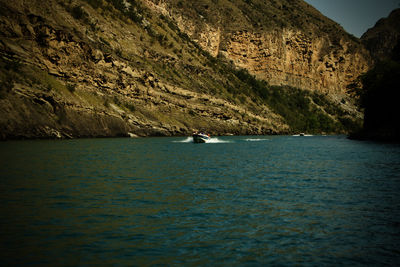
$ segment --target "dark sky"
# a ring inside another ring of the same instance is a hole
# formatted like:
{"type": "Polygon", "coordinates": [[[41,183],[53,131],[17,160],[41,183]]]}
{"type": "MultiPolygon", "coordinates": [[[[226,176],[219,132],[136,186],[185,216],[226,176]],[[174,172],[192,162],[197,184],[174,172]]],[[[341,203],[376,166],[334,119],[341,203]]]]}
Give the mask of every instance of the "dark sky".
{"type": "Polygon", "coordinates": [[[400,0],[304,0],[313,6],[326,16],[337,22],[348,32],[358,37],[359,37],[370,28],[373,27],[378,20],[383,17],[387,17],[393,9],[400,8],[400,0]]]}

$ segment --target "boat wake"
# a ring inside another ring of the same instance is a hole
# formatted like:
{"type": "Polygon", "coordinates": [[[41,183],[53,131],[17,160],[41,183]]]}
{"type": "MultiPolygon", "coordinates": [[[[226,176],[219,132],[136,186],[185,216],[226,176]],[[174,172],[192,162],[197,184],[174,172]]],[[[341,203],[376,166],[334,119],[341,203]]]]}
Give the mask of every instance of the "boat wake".
{"type": "MultiPolygon", "coordinates": [[[[219,139],[215,137],[213,137],[211,138],[207,141],[206,140],[206,144],[225,143],[232,143],[232,141],[222,140],[219,139]]],[[[194,143],[193,138],[194,137],[188,137],[182,140],[174,141],[172,142],[176,143],[194,143]]]]}
{"type": "Polygon", "coordinates": [[[191,137],[187,137],[186,139],[177,141],[172,141],[175,143],[193,143],[193,138],[191,137]]]}
{"type": "Polygon", "coordinates": [[[223,140],[221,140],[215,137],[211,137],[213,138],[209,138],[211,139],[206,142],[207,143],[231,143],[231,141],[223,140]]]}
{"type": "Polygon", "coordinates": [[[270,141],[270,139],[255,138],[246,138],[248,139],[244,139],[244,141],[251,142],[257,142],[270,141]]]}

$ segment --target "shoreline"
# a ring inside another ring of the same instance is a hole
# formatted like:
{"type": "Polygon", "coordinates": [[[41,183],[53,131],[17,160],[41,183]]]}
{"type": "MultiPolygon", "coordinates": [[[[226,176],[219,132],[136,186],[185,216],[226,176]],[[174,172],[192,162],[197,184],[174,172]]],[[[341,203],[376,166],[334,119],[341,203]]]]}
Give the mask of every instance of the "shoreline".
{"type": "MultiPolygon", "coordinates": [[[[0,139],[0,142],[17,141],[54,140],[64,141],[67,140],[92,139],[114,139],[123,138],[130,139],[153,138],[157,137],[162,138],[174,137],[177,138],[191,137],[193,135],[191,134],[164,135],[133,135],[135,136],[129,135],[112,135],[105,136],[107,135],[87,136],[72,137],[64,138],[65,137],[58,138],[53,136],[43,137],[37,137],[15,136],[10,138],[4,139],[0,139]]],[[[327,134],[325,133],[321,133],[307,134],[303,136],[297,133],[281,133],[259,134],[238,134],[224,133],[222,134],[214,134],[210,136],[214,137],[249,136],[253,137],[262,136],[289,136],[298,137],[333,136],[345,136],[350,139],[355,140],[360,140],[362,139],[358,139],[350,138],[350,134],[338,133],[331,133],[327,134]]],[[[361,140],[363,141],[367,141],[369,140],[361,140]]]]}

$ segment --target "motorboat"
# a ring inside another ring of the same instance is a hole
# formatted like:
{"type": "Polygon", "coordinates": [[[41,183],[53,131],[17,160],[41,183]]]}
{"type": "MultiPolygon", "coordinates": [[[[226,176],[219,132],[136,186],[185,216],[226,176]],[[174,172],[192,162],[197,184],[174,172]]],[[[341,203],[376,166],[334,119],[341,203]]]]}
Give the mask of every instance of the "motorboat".
{"type": "Polygon", "coordinates": [[[210,135],[204,133],[198,132],[194,133],[193,134],[193,142],[196,143],[205,143],[211,139],[210,136],[210,135]]]}

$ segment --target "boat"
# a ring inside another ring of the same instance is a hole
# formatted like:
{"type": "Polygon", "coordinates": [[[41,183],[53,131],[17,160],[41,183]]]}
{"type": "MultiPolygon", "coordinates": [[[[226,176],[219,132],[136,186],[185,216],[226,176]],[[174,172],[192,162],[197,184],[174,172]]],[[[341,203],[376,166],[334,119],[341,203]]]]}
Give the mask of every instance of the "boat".
{"type": "Polygon", "coordinates": [[[194,133],[193,134],[193,142],[196,143],[205,143],[211,139],[210,136],[210,135],[204,133],[198,132],[194,133]]]}

